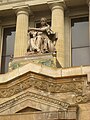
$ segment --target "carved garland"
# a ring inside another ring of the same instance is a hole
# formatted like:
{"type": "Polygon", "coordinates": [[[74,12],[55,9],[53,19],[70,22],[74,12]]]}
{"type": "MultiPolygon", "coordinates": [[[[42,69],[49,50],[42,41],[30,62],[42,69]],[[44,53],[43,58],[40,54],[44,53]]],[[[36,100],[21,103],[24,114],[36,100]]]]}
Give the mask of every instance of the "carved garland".
{"type": "MultiPolygon", "coordinates": [[[[29,89],[27,88],[33,87],[37,89],[39,89],[43,91],[54,93],[61,93],[70,92],[74,92],[78,94],[79,92],[79,94],[82,93],[83,89],[83,83],[82,79],[81,82],[79,81],[73,81],[73,77],[72,80],[72,82],[68,82],[58,83],[53,82],[53,80],[49,80],[49,77],[47,82],[47,80],[43,80],[36,78],[34,77],[36,76],[33,76],[29,74],[30,75],[25,76],[27,77],[22,77],[16,80],[19,82],[17,82],[13,81],[14,84],[12,86],[12,83],[7,86],[7,88],[3,87],[5,88],[0,88],[0,98],[10,97],[11,96],[23,91],[24,90],[29,89]]],[[[85,78],[81,78],[83,79],[85,78]]]]}

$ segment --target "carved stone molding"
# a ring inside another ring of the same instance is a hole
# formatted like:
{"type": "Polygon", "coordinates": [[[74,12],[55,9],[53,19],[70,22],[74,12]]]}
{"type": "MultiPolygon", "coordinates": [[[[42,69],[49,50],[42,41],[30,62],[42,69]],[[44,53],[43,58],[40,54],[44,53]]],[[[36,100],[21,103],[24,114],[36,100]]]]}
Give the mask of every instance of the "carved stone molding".
{"type": "Polygon", "coordinates": [[[8,101],[1,104],[0,105],[0,112],[4,111],[4,110],[8,109],[12,106],[13,107],[14,106],[20,101],[25,98],[25,99],[30,98],[28,99],[33,99],[33,100],[38,102],[39,101],[40,102],[41,101],[43,105],[43,102],[47,105],[56,107],[60,109],[60,108],[64,110],[65,110],[69,107],[69,103],[68,103],[55,99],[45,96],[31,92],[30,93],[29,91],[25,93],[20,95],[21,96],[18,96],[10,100],[8,100],[8,101]]]}
{"type": "Polygon", "coordinates": [[[90,93],[89,95],[85,94],[86,95],[79,95],[75,96],[74,100],[75,98],[75,102],[76,104],[81,103],[85,103],[90,101],[90,93]]]}
{"type": "Polygon", "coordinates": [[[4,84],[6,85],[1,84],[3,85],[0,85],[0,98],[2,98],[11,97],[11,96],[23,91],[31,87],[47,92],[54,93],[59,93],[74,92],[78,94],[81,94],[83,92],[83,88],[84,84],[83,83],[86,78],[87,77],[76,77],[78,78],[73,77],[69,79],[68,78],[60,79],[58,77],[58,82],[56,82],[57,78],[51,78],[46,76],[42,76],[34,73],[28,73],[24,75],[11,81],[11,82],[4,84]]]}

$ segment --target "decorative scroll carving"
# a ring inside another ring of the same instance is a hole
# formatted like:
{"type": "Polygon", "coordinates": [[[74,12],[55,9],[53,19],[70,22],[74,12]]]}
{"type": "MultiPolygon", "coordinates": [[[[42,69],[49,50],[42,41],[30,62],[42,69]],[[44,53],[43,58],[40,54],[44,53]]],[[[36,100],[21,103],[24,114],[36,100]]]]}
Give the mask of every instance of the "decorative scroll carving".
{"type": "Polygon", "coordinates": [[[19,96],[17,96],[17,97],[10,100],[4,103],[0,104],[0,112],[1,112],[6,109],[10,108],[12,105],[12,107],[15,106],[16,103],[25,98],[25,100],[28,96],[29,98],[30,99],[34,99],[35,102],[35,100],[41,102],[39,101],[43,101],[47,104],[51,105],[52,107],[53,103],[55,107],[63,109],[67,109],[69,105],[70,104],[59,100],[58,100],[45,96],[31,92],[27,92],[19,96]]]}
{"type": "Polygon", "coordinates": [[[90,84],[86,83],[86,87],[84,82],[84,89],[85,89],[83,93],[81,94],[76,94],[73,98],[73,100],[76,104],[81,103],[85,103],[90,101],[90,84]]]}
{"type": "MultiPolygon", "coordinates": [[[[21,78],[17,78],[14,82],[14,79],[11,83],[7,83],[7,86],[1,87],[0,90],[0,97],[2,98],[9,97],[22,91],[27,89],[31,87],[35,87],[33,88],[48,92],[55,93],[63,93],[70,92],[74,92],[78,94],[78,93],[82,93],[83,91],[83,80],[87,78],[83,77],[82,76],[80,81],[80,77],[73,81],[74,78],[69,78],[72,79],[72,82],[67,80],[67,82],[55,82],[54,78],[44,77],[42,77],[36,74],[32,73],[29,73],[24,76],[19,77],[21,78]]],[[[65,81],[64,78],[63,80],[65,81]]]]}
{"type": "Polygon", "coordinates": [[[79,95],[75,96],[75,102],[78,103],[85,103],[89,101],[90,101],[90,94],[88,95],[79,95]]]}

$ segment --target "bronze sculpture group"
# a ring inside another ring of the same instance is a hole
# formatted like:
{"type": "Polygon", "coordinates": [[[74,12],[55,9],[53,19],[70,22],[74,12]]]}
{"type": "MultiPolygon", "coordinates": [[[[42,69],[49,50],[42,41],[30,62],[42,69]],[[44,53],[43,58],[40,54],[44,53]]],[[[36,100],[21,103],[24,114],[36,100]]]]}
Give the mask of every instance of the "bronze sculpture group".
{"type": "Polygon", "coordinates": [[[45,53],[54,52],[55,50],[55,45],[57,40],[56,33],[51,30],[50,25],[47,24],[47,19],[45,18],[41,18],[40,24],[41,22],[41,27],[39,28],[29,28],[28,31],[28,37],[29,41],[27,42],[29,42],[27,50],[27,52],[36,53],[45,53]]]}

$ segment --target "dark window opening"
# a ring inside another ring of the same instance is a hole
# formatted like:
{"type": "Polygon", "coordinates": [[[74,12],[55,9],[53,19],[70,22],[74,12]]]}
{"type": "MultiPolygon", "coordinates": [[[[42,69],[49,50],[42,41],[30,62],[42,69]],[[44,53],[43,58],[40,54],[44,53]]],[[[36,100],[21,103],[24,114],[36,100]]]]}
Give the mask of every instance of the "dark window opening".
{"type": "Polygon", "coordinates": [[[14,54],[14,48],[15,36],[15,32],[16,30],[15,29],[17,28],[13,27],[7,27],[9,28],[4,28],[3,35],[3,39],[2,52],[1,65],[1,73],[5,73],[8,72],[8,65],[10,61],[11,56],[15,55],[14,54]]]}

